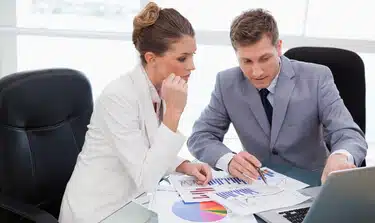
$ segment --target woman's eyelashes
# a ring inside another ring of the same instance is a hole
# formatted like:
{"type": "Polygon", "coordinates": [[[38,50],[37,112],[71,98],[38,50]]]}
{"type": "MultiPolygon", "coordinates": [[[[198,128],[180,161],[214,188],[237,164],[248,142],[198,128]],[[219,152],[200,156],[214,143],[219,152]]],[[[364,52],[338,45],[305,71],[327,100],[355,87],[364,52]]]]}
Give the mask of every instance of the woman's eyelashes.
{"type": "Polygon", "coordinates": [[[187,57],[179,57],[177,60],[180,62],[185,62],[186,58],[187,57]]]}

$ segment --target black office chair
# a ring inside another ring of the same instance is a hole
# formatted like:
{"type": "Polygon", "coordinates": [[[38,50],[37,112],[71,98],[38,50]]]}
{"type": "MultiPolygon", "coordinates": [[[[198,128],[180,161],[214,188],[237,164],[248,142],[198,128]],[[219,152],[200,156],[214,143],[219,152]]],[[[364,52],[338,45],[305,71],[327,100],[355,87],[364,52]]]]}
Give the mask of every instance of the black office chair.
{"type": "Polygon", "coordinates": [[[91,87],[87,78],[80,72],[68,69],[47,69],[45,70],[23,72],[10,75],[0,79],[0,222],[57,222],[62,196],[84,142],[84,138],[93,108],[93,103],[91,87]]]}
{"type": "MultiPolygon", "coordinates": [[[[291,59],[325,65],[325,66],[329,67],[333,74],[334,81],[346,106],[351,114],[354,120],[365,134],[366,128],[366,100],[365,69],[363,61],[357,53],[348,50],[328,47],[297,47],[288,50],[284,55],[291,59]]],[[[361,167],[366,165],[365,161],[362,162],[361,167]]]]}

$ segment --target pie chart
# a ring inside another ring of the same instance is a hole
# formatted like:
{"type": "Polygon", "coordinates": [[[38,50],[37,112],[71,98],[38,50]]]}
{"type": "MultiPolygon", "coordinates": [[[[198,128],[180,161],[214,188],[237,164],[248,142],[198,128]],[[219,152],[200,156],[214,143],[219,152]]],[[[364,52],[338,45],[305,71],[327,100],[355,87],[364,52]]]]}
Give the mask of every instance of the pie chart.
{"type": "Polygon", "coordinates": [[[211,222],[218,221],[224,218],[227,214],[227,210],[221,205],[217,203],[212,201],[208,202],[192,203],[185,203],[182,201],[178,201],[173,205],[172,210],[172,212],[177,216],[185,220],[193,222],[211,222]]]}

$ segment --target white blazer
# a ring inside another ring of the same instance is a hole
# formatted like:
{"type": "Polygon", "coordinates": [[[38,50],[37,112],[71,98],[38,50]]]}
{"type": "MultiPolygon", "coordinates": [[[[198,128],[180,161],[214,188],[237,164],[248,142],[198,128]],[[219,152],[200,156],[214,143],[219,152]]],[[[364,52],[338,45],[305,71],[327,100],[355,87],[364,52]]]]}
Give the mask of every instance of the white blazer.
{"type": "Polygon", "coordinates": [[[154,110],[148,85],[148,78],[142,66],[138,65],[135,69],[110,83],[96,101],[94,111],[92,115],[82,152],[79,154],[75,168],[66,188],[61,207],[59,222],[64,223],[86,222],[91,223],[98,222],[110,215],[136,196],[146,191],[152,191],[162,177],[169,171],[173,171],[182,161],[177,155],[186,139],[182,134],[173,132],[163,124],[160,125],[154,110]]]}

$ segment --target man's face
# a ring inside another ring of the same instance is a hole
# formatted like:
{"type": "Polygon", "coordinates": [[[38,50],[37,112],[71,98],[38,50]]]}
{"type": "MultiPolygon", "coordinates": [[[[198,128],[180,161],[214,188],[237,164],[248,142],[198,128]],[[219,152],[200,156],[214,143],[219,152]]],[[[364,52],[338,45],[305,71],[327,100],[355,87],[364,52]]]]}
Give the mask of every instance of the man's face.
{"type": "Polygon", "coordinates": [[[270,85],[272,81],[278,73],[280,68],[280,57],[282,54],[281,47],[282,43],[279,39],[276,44],[277,45],[273,45],[270,38],[265,34],[259,41],[254,44],[246,46],[240,46],[236,47],[236,53],[240,68],[245,75],[254,86],[259,89],[266,88],[270,85]]]}

